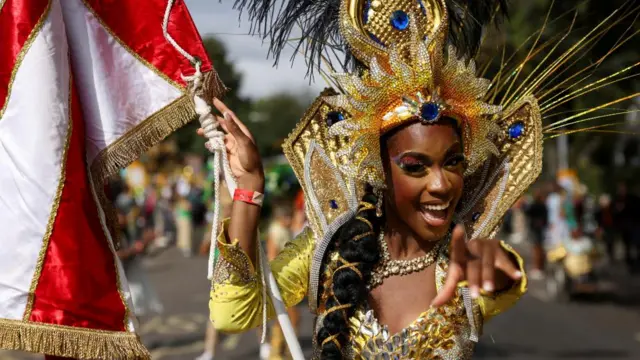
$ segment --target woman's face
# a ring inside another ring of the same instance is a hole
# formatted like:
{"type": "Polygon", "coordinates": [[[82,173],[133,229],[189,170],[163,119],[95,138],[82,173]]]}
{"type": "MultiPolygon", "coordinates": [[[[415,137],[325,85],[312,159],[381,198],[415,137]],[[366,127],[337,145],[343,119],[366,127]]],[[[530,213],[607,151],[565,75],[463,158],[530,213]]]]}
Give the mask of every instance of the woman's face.
{"type": "Polygon", "coordinates": [[[387,188],[386,201],[387,219],[395,226],[404,227],[419,239],[426,241],[436,241],[445,236],[451,224],[455,209],[461,196],[463,188],[464,158],[461,140],[452,122],[444,122],[428,125],[417,122],[398,130],[387,137],[383,157],[385,168],[387,188]]]}

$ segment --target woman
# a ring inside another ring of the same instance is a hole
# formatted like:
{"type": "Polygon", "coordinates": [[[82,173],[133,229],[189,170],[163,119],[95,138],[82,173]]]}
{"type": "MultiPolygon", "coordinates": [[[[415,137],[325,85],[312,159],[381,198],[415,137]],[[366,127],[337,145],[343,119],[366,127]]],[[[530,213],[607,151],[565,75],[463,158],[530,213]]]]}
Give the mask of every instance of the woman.
{"type": "MultiPolygon", "coordinates": [[[[458,2],[441,0],[389,1],[342,0],[321,2],[288,2],[276,16],[268,33],[275,41],[271,47],[276,53],[285,46],[292,27],[301,24],[304,36],[312,40],[304,48],[326,61],[321,46],[348,50],[355,67],[333,77],[340,93],[328,89],[314,102],[284,144],[284,151],[304,189],[309,225],[270,264],[286,306],[291,307],[308,297],[310,310],[317,315],[314,340],[314,357],[324,359],[398,358],[407,359],[470,359],[484,323],[516,302],[527,289],[521,258],[507,245],[493,238],[505,213],[540,173],[542,161],[541,111],[531,89],[524,87],[502,106],[493,103],[495,86],[476,76],[476,66],[459,55],[474,55],[484,24],[493,18],[503,1],[467,1],[460,10],[458,2]]],[[[230,165],[238,184],[230,217],[219,236],[220,257],[215,269],[210,303],[212,323],[220,330],[236,332],[256,327],[274,314],[269,299],[263,299],[262,261],[256,240],[264,181],[261,162],[253,137],[239,119],[220,100],[213,103],[223,116],[218,119],[227,133],[225,140],[230,165]]],[[[249,6],[249,15],[264,25],[273,18],[266,1],[249,6]]],[[[534,79],[543,82],[549,73],[534,79]]]]}
{"type": "MultiPolygon", "coordinates": [[[[319,141],[304,151],[309,159],[300,172],[292,155],[296,140],[295,130],[284,148],[306,191],[315,193],[316,204],[323,194],[337,197],[341,189],[332,179],[341,179],[357,188],[343,199],[322,201],[311,214],[315,224],[294,239],[271,264],[286,306],[295,306],[309,293],[312,310],[317,312],[314,356],[324,359],[361,358],[384,356],[419,359],[442,357],[469,360],[483,323],[516,302],[526,289],[521,259],[514,251],[471,222],[498,224],[491,214],[466,215],[477,200],[469,200],[478,184],[471,184],[465,193],[465,180],[473,178],[481,164],[488,164],[492,117],[499,109],[477,101],[488,89],[451,50],[446,65],[442,56],[447,28],[447,11],[444,2],[434,0],[429,4],[439,14],[415,16],[414,26],[399,39],[381,40],[409,46],[417,50],[436,49],[427,54],[384,50],[376,55],[377,64],[357,46],[368,38],[343,31],[359,60],[370,69],[383,68],[369,78],[338,78],[346,94],[323,97],[317,101],[330,135],[314,135],[317,140],[330,139],[333,134],[349,136],[336,154],[337,158],[348,156],[339,173],[314,161],[314,149],[327,142],[319,141]],[[320,218],[327,224],[341,208],[351,208],[340,222],[335,215],[331,226],[317,226],[320,218]],[[402,64],[408,65],[417,76],[401,78],[402,64]],[[348,206],[359,193],[355,206],[348,206]],[[437,34],[430,39],[420,34],[437,34]],[[467,239],[467,232],[473,232],[474,238],[467,239]]],[[[252,195],[263,192],[264,178],[260,158],[253,137],[230,109],[217,99],[213,103],[224,116],[219,120],[226,131],[228,157],[240,191],[219,239],[220,258],[213,281],[210,305],[212,323],[222,331],[242,331],[258,326],[263,320],[261,281],[256,270],[258,247],[256,240],[260,209],[252,195]]],[[[505,174],[501,166],[488,166],[499,179],[505,174]]],[[[535,111],[535,102],[529,101],[527,106],[535,111]]],[[[496,188],[491,181],[485,180],[488,188],[496,188]]],[[[342,6],[347,8],[352,1],[342,1],[342,6]]],[[[534,117],[520,116],[530,123],[534,117]]],[[[376,10],[385,13],[384,3],[376,10]]],[[[537,137],[533,126],[530,136],[537,137]]]]}

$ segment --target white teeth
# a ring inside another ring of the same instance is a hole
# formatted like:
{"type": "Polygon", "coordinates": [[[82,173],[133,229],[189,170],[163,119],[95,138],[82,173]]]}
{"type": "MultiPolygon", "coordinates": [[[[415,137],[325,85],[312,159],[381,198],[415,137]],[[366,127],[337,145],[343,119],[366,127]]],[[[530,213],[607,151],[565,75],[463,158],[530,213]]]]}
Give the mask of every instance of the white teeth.
{"type": "Polygon", "coordinates": [[[449,206],[449,201],[448,203],[440,205],[423,205],[422,208],[423,210],[432,211],[437,211],[446,210],[449,206]]]}

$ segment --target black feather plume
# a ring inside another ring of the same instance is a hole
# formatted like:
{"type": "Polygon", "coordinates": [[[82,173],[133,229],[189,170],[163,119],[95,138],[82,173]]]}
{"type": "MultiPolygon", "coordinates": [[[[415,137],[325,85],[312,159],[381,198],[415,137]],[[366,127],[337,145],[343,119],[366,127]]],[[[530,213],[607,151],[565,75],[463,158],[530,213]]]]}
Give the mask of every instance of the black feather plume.
{"type": "Polygon", "coordinates": [[[347,49],[347,44],[341,36],[339,29],[339,16],[341,0],[236,0],[234,6],[238,10],[246,12],[252,24],[251,32],[260,36],[269,43],[269,54],[275,58],[275,64],[279,62],[282,51],[289,46],[295,51],[292,59],[303,53],[309,70],[308,75],[312,74],[314,69],[321,67],[323,57],[330,62],[330,66],[339,71],[350,71],[354,63],[354,59],[347,49]]]}
{"type": "MultiPolygon", "coordinates": [[[[351,71],[358,66],[358,62],[348,50],[348,46],[340,34],[339,19],[341,0],[235,0],[234,7],[242,12],[246,12],[251,22],[251,32],[269,43],[269,54],[274,57],[276,65],[279,61],[282,51],[289,46],[295,50],[291,60],[300,54],[304,55],[308,69],[308,75],[312,75],[315,68],[319,70],[324,58],[335,71],[351,71]]],[[[479,47],[484,27],[490,23],[496,22],[507,14],[507,0],[446,0],[449,17],[449,41],[457,47],[461,55],[474,56],[479,47]]]]}
{"type": "Polygon", "coordinates": [[[508,16],[508,9],[507,0],[446,0],[447,8],[449,16],[449,42],[458,48],[458,55],[470,58],[475,56],[481,44],[482,36],[485,29],[488,25],[497,24],[504,18],[508,16]]]}

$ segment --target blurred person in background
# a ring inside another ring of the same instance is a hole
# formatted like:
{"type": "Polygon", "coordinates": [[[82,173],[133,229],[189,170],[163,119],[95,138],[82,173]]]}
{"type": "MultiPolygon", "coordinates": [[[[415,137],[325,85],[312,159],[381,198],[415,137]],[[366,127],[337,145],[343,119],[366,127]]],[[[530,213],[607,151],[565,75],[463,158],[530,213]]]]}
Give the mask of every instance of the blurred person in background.
{"type": "Polygon", "coordinates": [[[565,218],[564,204],[566,197],[566,191],[558,183],[554,182],[549,185],[549,193],[546,200],[546,205],[548,214],[547,241],[547,247],[552,248],[562,244],[562,240],[570,238],[570,231],[565,218]]]}
{"type": "Polygon", "coordinates": [[[187,199],[189,204],[192,234],[191,243],[191,249],[198,249],[202,244],[206,232],[208,208],[206,202],[208,196],[204,189],[203,185],[204,181],[201,176],[196,175],[194,178],[193,184],[190,189],[187,199]]]}
{"type": "MultiPolygon", "coordinates": [[[[270,261],[274,260],[277,256],[284,248],[287,243],[293,239],[292,228],[294,212],[290,201],[282,200],[274,203],[272,218],[268,229],[266,242],[267,256],[270,261]]],[[[285,359],[288,355],[286,352],[286,345],[283,333],[278,321],[274,321],[272,326],[270,346],[269,360],[278,360],[285,359]]],[[[299,316],[298,311],[296,307],[292,307],[287,310],[293,326],[297,331],[299,316]]]]}
{"type": "Polygon", "coordinates": [[[142,259],[148,246],[154,241],[154,228],[150,217],[145,217],[143,209],[132,203],[126,203],[122,199],[117,208],[120,233],[121,248],[117,251],[117,255],[121,261],[126,275],[134,307],[134,312],[137,317],[143,316],[153,313],[163,313],[163,307],[143,268],[142,259]]]}
{"type": "Polygon", "coordinates": [[[155,182],[157,189],[158,199],[154,215],[154,220],[156,236],[157,237],[155,242],[158,247],[165,248],[175,241],[175,222],[172,207],[172,202],[173,192],[171,187],[165,178],[159,175],[155,182]]]}
{"type": "Polygon", "coordinates": [[[595,216],[598,228],[596,233],[599,240],[604,242],[609,262],[615,262],[615,227],[614,212],[610,195],[606,194],[601,194],[598,200],[598,208],[595,216]]]}
{"type": "Polygon", "coordinates": [[[638,239],[640,230],[640,199],[636,196],[630,193],[626,183],[622,182],[618,184],[616,196],[614,203],[614,218],[615,226],[621,237],[625,250],[625,259],[628,267],[631,272],[639,271],[638,264],[640,256],[640,248],[638,239]]]}
{"type": "Polygon", "coordinates": [[[189,180],[185,176],[181,176],[176,184],[176,195],[175,212],[177,239],[177,246],[185,257],[191,257],[193,254],[193,245],[192,241],[193,231],[193,223],[191,217],[191,205],[188,199],[191,189],[191,185],[189,180]]]}
{"type": "Polygon", "coordinates": [[[523,196],[516,201],[511,208],[511,215],[510,219],[511,223],[512,231],[510,238],[511,243],[516,244],[520,244],[527,236],[528,229],[526,216],[525,212],[526,206],[526,198],[523,196]]]}
{"type": "Polygon", "coordinates": [[[545,203],[545,194],[541,189],[537,189],[534,194],[533,201],[528,207],[526,212],[529,222],[529,233],[533,248],[533,268],[530,272],[531,279],[542,279],[544,272],[544,260],[545,260],[543,243],[544,243],[545,234],[544,233],[548,223],[548,214],[547,207],[545,203]]]}
{"type": "Polygon", "coordinates": [[[572,230],[571,237],[562,242],[566,252],[566,256],[564,259],[564,266],[571,279],[579,286],[587,286],[594,283],[593,272],[593,257],[595,248],[592,239],[584,235],[580,227],[577,227],[572,230]]]}

